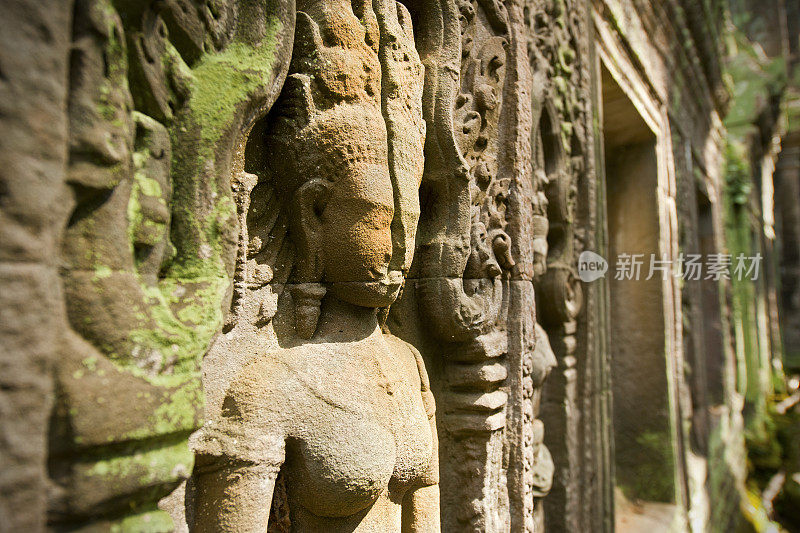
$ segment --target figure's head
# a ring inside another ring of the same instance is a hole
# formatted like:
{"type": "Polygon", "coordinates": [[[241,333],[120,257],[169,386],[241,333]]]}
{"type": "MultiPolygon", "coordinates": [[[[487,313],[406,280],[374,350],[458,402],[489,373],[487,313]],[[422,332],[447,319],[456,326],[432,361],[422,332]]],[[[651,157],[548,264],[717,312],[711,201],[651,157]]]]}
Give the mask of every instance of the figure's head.
{"type": "Polygon", "coordinates": [[[290,210],[293,234],[298,253],[295,260],[295,280],[302,283],[318,281],[325,282],[331,292],[339,298],[353,304],[370,307],[385,307],[393,302],[399,291],[407,264],[404,257],[397,259],[393,241],[402,239],[412,250],[417,213],[410,214],[413,219],[412,230],[402,235],[393,235],[393,221],[396,215],[395,199],[398,194],[417,195],[415,186],[401,192],[393,186],[387,159],[386,131],[380,109],[372,106],[343,104],[322,112],[288,145],[281,150],[291,158],[281,160],[280,166],[290,187],[282,191],[291,198],[290,210]],[[290,180],[295,181],[296,187],[292,187],[290,180]]]}
{"type": "Polygon", "coordinates": [[[422,66],[413,48],[413,35],[385,20],[373,26],[362,23],[353,12],[327,13],[318,21],[303,13],[298,13],[298,40],[313,43],[311,52],[297,51],[268,135],[272,154],[269,162],[279,192],[289,204],[292,232],[297,250],[295,261],[295,281],[301,283],[324,282],[330,292],[343,301],[366,307],[387,307],[396,299],[412,258],[419,211],[418,191],[423,165],[424,123],[421,118],[422,66]],[[399,58],[379,60],[378,45],[383,32],[404,32],[400,43],[410,47],[399,58]],[[323,23],[331,23],[324,17],[334,17],[338,29],[347,26],[347,31],[336,36],[340,44],[328,47],[320,39],[323,23]],[[381,92],[392,88],[393,92],[382,99],[381,92]],[[304,54],[316,58],[309,62],[304,54]]]}

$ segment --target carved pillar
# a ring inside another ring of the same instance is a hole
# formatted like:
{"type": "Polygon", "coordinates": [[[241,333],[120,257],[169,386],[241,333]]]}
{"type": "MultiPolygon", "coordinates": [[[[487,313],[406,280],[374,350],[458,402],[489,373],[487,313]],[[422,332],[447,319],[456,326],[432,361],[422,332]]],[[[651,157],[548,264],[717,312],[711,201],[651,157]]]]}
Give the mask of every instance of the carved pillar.
{"type": "Polygon", "coordinates": [[[591,31],[588,19],[588,4],[575,1],[526,2],[526,26],[529,31],[529,56],[534,78],[532,149],[533,153],[532,181],[537,192],[534,205],[532,245],[537,265],[535,282],[538,326],[537,351],[555,356],[557,365],[534,401],[541,402],[541,415],[545,428],[544,441],[552,452],[555,471],[552,490],[544,501],[548,531],[577,531],[610,526],[595,519],[606,495],[601,494],[603,485],[610,482],[609,474],[602,466],[607,460],[607,439],[602,433],[608,419],[602,396],[602,326],[597,315],[602,282],[588,287],[588,302],[593,310],[584,312],[584,288],[576,273],[579,253],[586,250],[598,251],[595,230],[598,218],[596,205],[591,86],[593,62],[590,56],[591,31]]]}
{"type": "Polygon", "coordinates": [[[563,503],[567,510],[552,517],[553,525],[572,530],[578,528],[578,512],[582,499],[579,491],[581,462],[580,423],[580,395],[576,354],[577,319],[583,304],[583,289],[575,273],[577,258],[575,251],[575,207],[577,180],[584,164],[579,154],[568,161],[562,138],[562,124],[551,101],[547,101],[534,134],[534,143],[536,147],[537,181],[545,195],[546,227],[546,265],[544,271],[536,280],[538,320],[541,326],[538,350],[548,345],[557,359],[557,366],[545,385],[542,394],[542,416],[548,424],[546,439],[553,449],[556,474],[556,493],[551,498],[563,503]]]}
{"type": "Polygon", "coordinates": [[[420,195],[422,208],[416,258],[403,299],[392,308],[389,327],[418,346],[425,357],[436,397],[439,426],[443,530],[496,531],[534,531],[534,500],[546,493],[552,478],[552,463],[542,440],[542,423],[536,420],[538,405],[535,395],[553,362],[533,350],[536,342],[533,254],[531,244],[531,204],[535,193],[530,179],[531,81],[521,3],[465,0],[457,2],[443,1],[436,7],[408,3],[421,22],[420,54],[426,66],[426,166],[420,195]]]}
{"type": "Polygon", "coordinates": [[[460,64],[457,80],[440,79],[451,87],[440,91],[436,106],[452,110],[451,120],[429,122],[426,167],[421,194],[423,206],[428,201],[433,216],[420,220],[419,275],[416,285],[420,313],[430,334],[441,342],[442,371],[439,396],[441,459],[444,528],[465,528],[472,531],[502,531],[509,522],[508,495],[505,486],[506,429],[509,366],[506,322],[510,269],[514,267],[506,216],[511,179],[498,160],[502,144],[499,129],[507,91],[509,48],[508,16],[503,6],[489,2],[465,1],[444,5],[448,18],[459,23],[446,25],[444,30],[460,40],[460,55],[452,49],[445,50],[460,64]]]}

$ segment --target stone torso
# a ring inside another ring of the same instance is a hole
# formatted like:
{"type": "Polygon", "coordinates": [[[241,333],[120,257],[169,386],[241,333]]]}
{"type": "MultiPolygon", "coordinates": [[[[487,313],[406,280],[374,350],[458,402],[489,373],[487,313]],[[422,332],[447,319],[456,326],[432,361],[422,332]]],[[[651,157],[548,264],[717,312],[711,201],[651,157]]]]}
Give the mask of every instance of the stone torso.
{"type": "Polygon", "coordinates": [[[431,426],[421,392],[420,371],[414,354],[407,344],[376,329],[372,335],[358,342],[309,344],[266,356],[244,368],[244,383],[234,383],[229,397],[242,408],[246,425],[256,425],[252,434],[268,433],[280,436],[285,444],[285,473],[292,528],[299,531],[385,531],[386,524],[395,524],[400,531],[402,499],[407,490],[435,482],[436,475],[432,457],[434,448],[431,426]],[[260,386],[254,391],[251,380],[258,382],[260,386]],[[291,416],[298,412],[306,413],[305,417],[291,416]],[[246,391],[237,398],[236,391],[246,391]]]}

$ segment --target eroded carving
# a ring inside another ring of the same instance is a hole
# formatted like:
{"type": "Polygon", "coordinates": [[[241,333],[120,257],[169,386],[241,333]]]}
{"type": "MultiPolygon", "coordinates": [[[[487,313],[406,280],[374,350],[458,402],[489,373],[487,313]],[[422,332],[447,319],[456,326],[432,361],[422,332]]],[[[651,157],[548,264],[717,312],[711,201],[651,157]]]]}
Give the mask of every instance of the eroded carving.
{"type": "MultiPolygon", "coordinates": [[[[536,192],[534,199],[533,249],[536,259],[535,274],[537,317],[537,346],[532,367],[560,373],[544,389],[531,395],[534,413],[556,424],[558,434],[548,432],[558,470],[555,484],[558,494],[551,496],[553,516],[548,518],[557,529],[582,529],[577,521],[579,503],[575,499],[582,488],[578,486],[580,422],[577,417],[579,389],[576,353],[579,316],[583,306],[582,286],[575,273],[577,257],[584,247],[578,229],[578,187],[586,172],[587,161],[591,161],[586,148],[590,142],[587,138],[589,95],[583,8],[571,2],[547,2],[528,2],[529,59],[539,81],[533,107],[534,128],[531,140],[534,163],[532,178],[536,192]],[[548,411],[540,414],[541,394],[548,394],[548,411]]],[[[530,472],[536,498],[544,497],[552,489],[554,465],[545,445],[540,422],[535,419],[527,431],[540,436],[526,454],[547,453],[530,472]],[[550,476],[550,482],[541,485],[543,471],[550,476]]],[[[544,520],[542,506],[538,504],[533,521],[540,526],[544,520]]]]}
{"type": "Polygon", "coordinates": [[[172,0],[150,3],[78,0],[75,4],[70,76],[68,183],[73,194],[72,214],[64,235],[61,263],[68,315],[73,329],[56,368],[58,398],[51,422],[50,475],[53,487],[48,518],[53,525],[131,526],[144,519],[150,530],[169,530],[169,519],[156,509],[156,502],[189,475],[193,458],[186,444],[189,433],[199,426],[202,413],[200,362],[214,336],[220,331],[230,295],[237,227],[229,176],[236,174],[237,155],[254,121],[264,114],[277,95],[288,61],[294,14],[289,2],[199,2],[172,0]]]}
{"type": "Polygon", "coordinates": [[[509,303],[509,279],[515,264],[506,213],[511,192],[511,177],[500,173],[501,142],[500,125],[507,88],[510,38],[508,14],[502,2],[467,1],[443,2],[442,32],[447,43],[461,43],[456,57],[446,56],[453,70],[436,74],[437,93],[425,95],[429,134],[422,194],[426,204],[420,226],[418,273],[415,293],[426,330],[439,341],[436,357],[443,359],[440,408],[447,450],[442,469],[447,471],[449,506],[443,514],[448,527],[485,531],[501,530],[508,522],[508,493],[496,488],[505,474],[503,459],[510,446],[503,433],[507,423],[508,333],[504,325],[509,303]]]}
{"type": "MultiPolygon", "coordinates": [[[[75,435],[74,440],[53,440],[53,458],[90,447],[108,455],[87,469],[107,469],[106,458],[118,462],[123,472],[95,491],[86,490],[92,471],[54,470],[53,520],[77,522],[92,515],[123,516],[119,503],[135,499],[134,511],[154,518],[153,503],[184,479],[193,462],[184,442],[198,425],[204,397],[207,424],[192,442],[198,458],[186,495],[187,524],[200,529],[364,527],[382,531],[399,527],[438,528],[437,441],[432,393],[419,351],[389,334],[384,322],[415,256],[413,310],[437,344],[425,357],[443,363],[436,376],[454,481],[446,514],[449,526],[494,531],[513,523],[505,479],[516,460],[527,470],[525,501],[546,492],[548,461],[532,411],[520,422],[508,398],[533,398],[551,361],[527,337],[513,347],[508,315],[516,297],[511,285],[526,278],[530,263],[510,236],[514,207],[526,203],[503,131],[516,113],[510,6],[495,0],[417,2],[324,0],[268,3],[173,0],[151,3],[84,0],[78,2],[73,69],[70,180],[77,201],[64,244],[64,277],[76,343],[59,371],[62,393],[52,435],[75,435]],[[111,401],[116,413],[143,415],[115,417],[124,431],[97,423],[84,403],[107,401],[111,387],[121,392],[111,401]],[[142,479],[126,467],[166,457],[163,468],[142,479]],[[73,497],[79,490],[97,496],[90,502],[73,497]],[[203,355],[204,392],[199,387],[199,362],[203,355]],[[526,462],[514,455],[520,447],[530,451],[526,462]]],[[[183,508],[177,491],[170,506],[180,522],[183,508]]],[[[533,316],[532,289],[524,304],[533,316]]]]}

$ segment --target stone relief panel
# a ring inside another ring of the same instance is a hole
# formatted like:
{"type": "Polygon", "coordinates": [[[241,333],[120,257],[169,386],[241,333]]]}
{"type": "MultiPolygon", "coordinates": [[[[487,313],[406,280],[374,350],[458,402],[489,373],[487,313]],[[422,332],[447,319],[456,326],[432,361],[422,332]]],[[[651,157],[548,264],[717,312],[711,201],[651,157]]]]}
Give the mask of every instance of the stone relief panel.
{"type": "Polygon", "coordinates": [[[74,6],[68,101],[69,135],[67,181],[72,193],[71,214],[63,235],[61,273],[71,327],[56,365],[56,402],[51,419],[49,459],[51,485],[48,520],[54,528],[72,529],[85,525],[168,531],[173,525],[154,505],[191,473],[193,457],[185,442],[202,420],[201,360],[222,325],[234,275],[237,219],[229,176],[237,175],[248,131],[276,98],[287,66],[295,15],[288,2],[195,2],[176,0],[150,3],[78,0],[74,6]]]}
{"type": "Polygon", "coordinates": [[[49,522],[64,529],[89,525],[203,530],[412,529],[457,529],[480,531],[534,530],[537,500],[549,491],[553,469],[538,416],[538,392],[554,361],[542,328],[535,324],[534,276],[546,276],[548,202],[556,204],[545,179],[524,171],[531,164],[530,109],[543,95],[523,101],[529,77],[521,2],[484,0],[395,1],[323,0],[249,2],[176,0],[146,3],[117,0],[78,0],[75,7],[68,99],[70,216],[63,240],[61,273],[72,331],[57,367],[57,401],[51,420],[49,522]],[[439,497],[439,461],[446,495],[439,497]],[[159,499],[174,521],[155,508],[159,499]],[[531,240],[529,225],[542,233],[531,240]]]}
{"type": "Polygon", "coordinates": [[[576,274],[579,254],[585,250],[598,251],[594,139],[591,83],[594,58],[590,57],[591,33],[587,5],[569,0],[526,1],[525,6],[529,58],[534,75],[533,130],[531,140],[534,161],[532,177],[535,184],[533,244],[536,268],[538,351],[543,350],[555,356],[556,366],[546,385],[533,398],[549,430],[545,439],[554,453],[550,465],[554,472],[554,485],[545,505],[548,523],[557,530],[581,530],[603,523],[605,510],[594,507],[604,496],[598,493],[611,473],[605,469],[600,443],[609,441],[600,435],[606,425],[596,391],[603,389],[604,371],[594,344],[602,341],[590,337],[599,327],[589,323],[595,319],[590,310],[603,298],[596,283],[587,295],[576,274]],[[580,413],[586,413],[586,420],[579,420],[580,413]]]}
{"type": "Polygon", "coordinates": [[[231,316],[205,362],[208,422],[191,440],[198,459],[187,491],[188,525],[195,531],[365,531],[439,531],[438,447],[434,402],[422,357],[414,347],[387,332],[383,326],[388,307],[395,301],[411,264],[420,210],[418,192],[423,173],[426,126],[422,114],[424,69],[415,45],[411,12],[397,1],[358,2],[325,0],[298,2],[292,60],[282,93],[269,115],[254,129],[245,152],[243,172],[233,179],[241,226],[231,316]]]}
{"type": "Polygon", "coordinates": [[[503,487],[507,393],[507,333],[499,321],[507,308],[509,271],[514,265],[505,214],[511,179],[498,174],[499,128],[507,77],[509,35],[508,16],[501,3],[463,1],[456,3],[461,50],[459,82],[454,89],[452,131],[446,131],[451,142],[450,156],[431,161],[423,183],[428,197],[440,205],[458,203],[459,217],[435,215],[422,221],[420,247],[419,308],[435,337],[447,343],[439,357],[444,357],[441,379],[442,438],[447,439],[447,455],[442,457],[442,470],[450,479],[448,495],[451,500],[444,514],[449,527],[481,531],[500,530],[509,523],[508,495],[503,487]]]}
{"type": "MultiPolygon", "coordinates": [[[[597,107],[599,75],[591,9],[613,6],[564,0],[11,0],[0,33],[0,121],[4,126],[0,188],[3,336],[2,398],[0,528],[65,531],[475,531],[612,530],[614,515],[607,285],[578,283],[575,260],[584,249],[603,253],[606,203],[597,107]]],[[[688,71],[698,70],[713,87],[696,103],[724,114],[726,94],[719,93],[719,59],[703,30],[726,18],[683,0],[642,18],[643,27],[614,26],[601,12],[596,20],[628,44],[660,16],[663,28],[638,40],[656,52],[663,44],[686,53],[688,71]]],[[[665,168],[696,211],[693,178],[667,157],[665,168]]],[[[691,435],[701,452],[706,439],[700,413],[691,435]]],[[[701,224],[693,213],[682,230],[701,224]]]]}
{"type": "Polygon", "coordinates": [[[530,131],[530,101],[520,102],[523,94],[530,98],[528,60],[524,45],[522,4],[515,2],[442,2],[440,30],[444,41],[461,45],[443,48],[438,58],[425,63],[429,77],[442,65],[459,65],[457,77],[446,71],[436,79],[436,86],[426,83],[425,106],[428,131],[425,167],[420,194],[422,209],[416,255],[401,301],[392,308],[388,324],[397,334],[419,347],[430,371],[432,388],[436,396],[439,425],[443,529],[449,530],[492,531],[534,531],[535,499],[545,495],[552,481],[552,463],[543,441],[543,424],[536,418],[534,396],[555,362],[551,353],[537,349],[533,286],[534,258],[529,240],[533,217],[530,131]]]}

